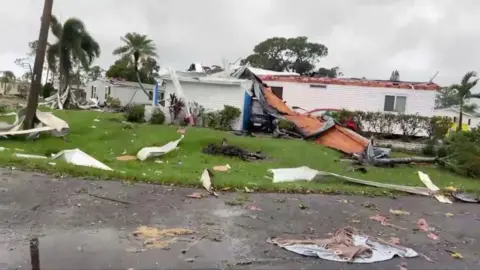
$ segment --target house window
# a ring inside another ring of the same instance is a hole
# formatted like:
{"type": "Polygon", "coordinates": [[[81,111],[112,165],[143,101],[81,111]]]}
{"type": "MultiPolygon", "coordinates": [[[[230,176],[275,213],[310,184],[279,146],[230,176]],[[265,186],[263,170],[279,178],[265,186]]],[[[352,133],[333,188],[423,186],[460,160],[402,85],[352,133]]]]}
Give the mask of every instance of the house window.
{"type": "Polygon", "coordinates": [[[111,96],[111,88],[110,86],[106,86],[105,89],[105,100],[109,99],[107,98],[111,96]]]}
{"type": "Polygon", "coordinates": [[[164,101],[165,97],[165,92],[161,91],[159,95],[159,102],[161,106],[165,106],[165,99],[164,101]]]}
{"type": "Polygon", "coordinates": [[[457,117],[453,117],[453,122],[456,123],[457,121],[457,117]]]}
{"type": "Polygon", "coordinates": [[[310,84],[310,87],[313,88],[326,88],[327,86],[326,85],[314,84],[310,84]]]}
{"type": "Polygon", "coordinates": [[[149,91],[149,100],[153,100],[153,91],[149,91]]]}
{"type": "Polygon", "coordinates": [[[280,87],[272,86],[271,89],[274,94],[280,99],[283,99],[283,87],[280,87]]]}
{"type": "Polygon", "coordinates": [[[97,98],[96,87],[97,86],[91,86],[91,98],[97,98]]]}
{"type": "Polygon", "coordinates": [[[406,97],[404,96],[396,96],[386,95],[385,98],[384,107],[384,111],[393,112],[397,112],[404,113],[406,108],[406,97]]]}

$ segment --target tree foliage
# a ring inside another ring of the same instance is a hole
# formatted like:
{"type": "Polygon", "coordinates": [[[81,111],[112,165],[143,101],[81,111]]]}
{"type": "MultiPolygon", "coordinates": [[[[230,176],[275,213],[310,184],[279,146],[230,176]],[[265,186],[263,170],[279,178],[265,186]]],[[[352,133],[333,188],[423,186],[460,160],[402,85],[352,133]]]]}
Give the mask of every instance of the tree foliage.
{"type": "Polygon", "coordinates": [[[56,38],[56,42],[47,48],[47,60],[49,68],[53,71],[58,71],[60,74],[60,91],[64,91],[69,84],[75,62],[78,63],[85,71],[88,70],[94,59],[100,57],[100,47],[99,45],[88,32],[83,22],[76,18],[70,18],[62,25],[55,16],[52,16],[52,20],[50,25],[51,31],[56,38]],[[57,59],[58,61],[58,68],[57,65],[57,59]]]}
{"type": "Polygon", "coordinates": [[[463,113],[465,108],[466,102],[472,98],[480,99],[480,94],[473,94],[471,91],[477,84],[479,80],[475,71],[470,71],[465,74],[461,80],[460,84],[455,84],[450,87],[452,89],[456,92],[457,98],[456,98],[460,112],[459,113],[459,123],[456,131],[461,131],[462,127],[463,119],[463,113]]]}
{"type": "MultiPolygon", "coordinates": [[[[106,77],[113,78],[122,79],[128,81],[137,81],[137,75],[134,68],[133,63],[127,59],[123,58],[116,61],[106,72],[106,77]]],[[[140,65],[142,66],[138,71],[141,81],[145,83],[151,84],[155,84],[155,79],[158,75],[158,72],[160,68],[155,59],[151,58],[147,58],[144,62],[147,63],[140,65]]]]}
{"type": "Polygon", "coordinates": [[[308,41],[308,38],[304,36],[298,36],[300,37],[290,38],[276,37],[270,38],[256,45],[253,50],[253,53],[242,60],[242,64],[250,63],[254,67],[277,71],[285,71],[283,70],[293,71],[301,74],[305,74],[313,70],[321,57],[324,57],[328,55],[328,50],[325,45],[308,41]]]}
{"type": "Polygon", "coordinates": [[[322,67],[318,69],[319,70],[312,75],[315,77],[323,77],[332,78],[336,78],[339,76],[343,76],[343,73],[341,72],[339,67],[334,67],[329,69],[327,68],[322,67]]]}
{"type": "Polygon", "coordinates": [[[94,66],[90,68],[87,73],[88,80],[93,81],[98,80],[96,79],[101,78],[104,71],[101,67],[97,66],[94,66]]]}
{"type": "Polygon", "coordinates": [[[400,81],[400,75],[398,70],[394,70],[394,72],[393,70],[390,77],[390,81],[396,82],[400,81]]]}
{"type": "MultiPolygon", "coordinates": [[[[138,34],[140,33],[128,33],[123,37],[120,38],[124,44],[123,46],[119,47],[113,51],[113,55],[119,55],[123,58],[117,63],[122,65],[118,68],[126,72],[125,77],[129,73],[123,69],[128,68],[130,64],[133,64],[134,71],[137,78],[138,83],[142,90],[146,95],[150,97],[150,94],[144,88],[142,84],[142,78],[141,73],[138,67],[140,63],[146,65],[151,66],[146,70],[150,69],[150,70],[154,69],[156,65],[156,61],[153,59],[158,56],[156,52],[156,46],[154,42],[146,35],[138,34]]],[[[149,75],[146,71],[145,77],[149,75]]]]}

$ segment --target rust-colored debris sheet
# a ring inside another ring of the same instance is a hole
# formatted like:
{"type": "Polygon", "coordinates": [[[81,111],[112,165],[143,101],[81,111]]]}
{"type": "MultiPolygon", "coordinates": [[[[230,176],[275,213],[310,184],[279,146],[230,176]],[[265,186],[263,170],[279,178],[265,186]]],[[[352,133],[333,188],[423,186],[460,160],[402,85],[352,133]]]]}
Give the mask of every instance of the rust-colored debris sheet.
{"type": "Polygon", "coordinates": [[[267,87],[258,81],[254,82],[254,90],[256,95],[260,102],[269,113],[279,118],[287,120],[293,123],[304,138],[309,139],[314,139],[315,142],[348,154],[361,153],[366,148],[369,143],[369,140],[358,134],[336,123],[331,118],[321,119],[306,115],[300,114],[292,110],[267,87]]]}

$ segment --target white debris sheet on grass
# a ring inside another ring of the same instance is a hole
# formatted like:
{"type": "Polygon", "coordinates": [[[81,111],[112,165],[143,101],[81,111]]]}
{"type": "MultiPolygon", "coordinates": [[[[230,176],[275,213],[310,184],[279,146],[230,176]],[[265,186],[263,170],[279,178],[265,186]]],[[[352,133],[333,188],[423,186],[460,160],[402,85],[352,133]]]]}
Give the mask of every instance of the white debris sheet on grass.
{"type": "Polygon", "coordinates": [[[53,136],[59,137],[64,136],[68,133],[69,129],[69,125],[63,120],[57,117],[49,112],[42,112],[37,110],[34,121],[35,121],[35,128],[26,130],[23,130],[23,123],[25,119],[25,114],[26,110],[22,110],[16,114],[16,118],[15,123],[11,125],[4,123],[0,124],[0,136],[6,137],[10,136],[23,135],[29,135],[29,137],[33,137],[37,136],[41,132],[50,131],[53,136]]]}
{"type": "Polygon", "coordinates": [[[350,228],[340,229],[332,238],[322,239],[301,240],[291,239],[271,238],[266,241],[275,244],[292,252],[305,256],[309,256],[318,257],[327,260],[340,262],[361,263],[371,263],[389,260],[396,256],[407,258],[417,257],[418,253],[412,249],[396,245],[390,244],[385,241],[369,236],[359,234],[350,228]]]}
{"type": "Polygon", "coordinates": [[[70,150],[64,150],[53,156],[52,159],[61,159],[67,162],[68,163],[80,166],[92,167],[104,170],[114,171],[111,168],[92,157],[79,149],[72,149],[70,150]]]}
{"type": "Polygon", "coordinates": [[[183,134],[178,140],[170,142],[161,147],[146,147],[141,149],[137,154],[137,158],[142,161],[147,160],[145,159],[161,156],[170,152],[176,149],[179,143],[183,140],[184,136],[183,134]]]}
{"type": "Polygon", "coordinates": [[[419,195],[428,196],[432,196],[432,192],[429,188],[389,184],[377,182],[358,179],[333,173],[329,172],[321,171],[317,170],[304,166],[305,167],[291,168],[274,169],[268,170],[273,173],[273,183],[278,183],[300,181],[308,181],[319,180],[326,176],[331,176],[345,181],[354,183],[382,188],[395,190],[419,195]]]}
{"type": "Polygon", "coordinates": [[[428,175],[420,171],[418,171],[418,174],[420,179],[423,183],[434,195],[434,196],[439,202],[443,203],[452,204],[452,201],[444,195],[443,194],[439,194],[440,188],[439,188],[434,184],[433,183],[428,175]]]}

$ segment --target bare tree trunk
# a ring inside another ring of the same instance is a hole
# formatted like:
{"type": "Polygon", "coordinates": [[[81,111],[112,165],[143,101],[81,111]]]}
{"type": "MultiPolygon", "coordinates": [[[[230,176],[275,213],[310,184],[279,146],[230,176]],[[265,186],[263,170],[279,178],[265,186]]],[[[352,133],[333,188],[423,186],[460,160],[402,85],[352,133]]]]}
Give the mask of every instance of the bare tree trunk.
{"type": "Polygon", "coordinates": [[[34,66],[33,73],[33,78],[31,84],[30,91],[27,104],[26,115],[24,122],[24,129],[30,129],[34,127],[34,120],[36,112],[38,105],[38,99],[41,88],[41,80],[46,49],[49,29],[49,25],[51,21],[51,15],[53,4],[53,0],[45,0],[44,5],[43,12],[41,20],[41,26],[39,34],[38,42],[34,66]]]}
{"type": "Polygon", "coordinates": [[[457,128],[457,132],[458,132],[462,131],[463,115],[463,99],[460,103],[460,105],[459,120],[457,128]]]}
{"type": "Polygon", "coordinates": [[[147,95],[147,97],[151,98],[150,93],[145,90],[141,81],[140,75],[138,70],[137,69],[136,74],[138,83],[143,92],[147,95]]]}
{"type": "Polygon", "coordinates": [[[47,66],[46,79],[45,77],[45,82],[48,83],[49,72],[50,70],[47,66]]]}

